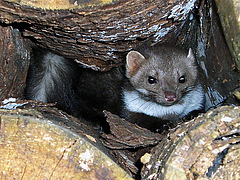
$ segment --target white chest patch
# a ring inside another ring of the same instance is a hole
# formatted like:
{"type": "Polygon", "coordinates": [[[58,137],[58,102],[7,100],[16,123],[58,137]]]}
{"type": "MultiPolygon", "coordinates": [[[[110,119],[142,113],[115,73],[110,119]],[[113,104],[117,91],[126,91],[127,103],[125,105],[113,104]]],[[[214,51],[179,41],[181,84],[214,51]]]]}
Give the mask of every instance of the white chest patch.
{"type": "Polygon", "coordinates": [[[163,117],[167,115],[171,115],[175,116],[179,118],[182,118],[192,111],[194,110],[198,110],[202,108],[204,99],[204,93],[202,89],[202,86],[200,84],[196,86],[182,98],[181,103],[182,104],[175,104],[171,106],[164,106],[154,102],[148,101],[142,99],[137,91],[130,91],[124,90],[123,95],[124,93],[124,102],[126,106],[127,110],[137,113],[143,113],[147,115],[152,116],[159,118],[163,117]]]}

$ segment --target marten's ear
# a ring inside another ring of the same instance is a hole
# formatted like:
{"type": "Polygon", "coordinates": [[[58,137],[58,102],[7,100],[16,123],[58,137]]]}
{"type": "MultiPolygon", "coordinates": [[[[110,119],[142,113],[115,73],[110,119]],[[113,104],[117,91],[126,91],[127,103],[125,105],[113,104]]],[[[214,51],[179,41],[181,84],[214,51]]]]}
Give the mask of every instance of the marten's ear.
{"type": "Polygon", "coordinates": [[[194,65],[195,63],[195,59],[194,54],[191,48],[189,48],[189,50],[187,58],[188,58],[190,63],[192,64],[190,65],[194,65]]]}
{"type": "Polygon", "coordinates": [[[140,53],[137,51],[131,51],[127,54],[126,59],[126,69],[127,77],[130,76],[134,75],[138,70],[141,66],[144,61],[146,61],[145,57],[140,53]]]}

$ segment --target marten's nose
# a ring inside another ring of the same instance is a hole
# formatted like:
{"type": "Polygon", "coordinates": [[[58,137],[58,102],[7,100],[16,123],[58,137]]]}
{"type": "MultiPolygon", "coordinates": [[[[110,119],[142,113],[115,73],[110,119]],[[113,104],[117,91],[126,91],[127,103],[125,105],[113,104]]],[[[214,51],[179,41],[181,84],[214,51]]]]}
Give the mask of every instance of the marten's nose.
{"type": "Polygon", "coordinates": [[[165,99],[167,102],[172,102],[176,101],[177,97],[176,99],[176,94],[172,92],[166,92],[164,93],[165,99]]]}

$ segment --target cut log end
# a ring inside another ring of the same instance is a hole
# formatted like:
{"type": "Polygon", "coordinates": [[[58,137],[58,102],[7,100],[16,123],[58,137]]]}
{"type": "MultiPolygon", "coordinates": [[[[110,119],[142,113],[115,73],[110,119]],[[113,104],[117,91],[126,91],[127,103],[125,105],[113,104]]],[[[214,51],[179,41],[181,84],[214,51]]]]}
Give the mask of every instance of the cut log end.
{"type": "Polygon", "coordinates": [[[239,163],[240,141],[239,137],[240,113],[240,107],[223,106],[212,111],[207,112],[206,114],[198,117],[190,122],[183,124],[171,131],[167,139],[164,140],[152,150],[151,160],[145,165],[142,171],[142,175],[143,179],[206,179],[214,177],[214,179],[239,179],[239,174],[240,170],[239,163]]]}
{"type": "MultiPolygon", "coordinates": [[[[4,110],[0,108],[0,125],[1,143],[0,150],[1,154],[0,161],[0,179],[31,179],[34,177],[38,179],[117,179],[126,180],[132,178],[126,173],[111,159],[96,147],[97,139],[88,132],[83,123],[79,128],[79,122],[74,125],[77,127],[78,134],[77,134],[70,130],[72,128],[64,126],[64,119],[74,124],[74,119],[61,113],[50,114],[52,118],[51,119],[44,118],[45,115],[41,112],[33,109],[4,110]],[[54,122],[54,118],[62,119],[59,123],[54,122]]],[[[51,107],[48,112],[54,112],[51,107]]],[[[44,113],[46,113],[47,107],[45,107],[44,113]]]]}
{"type": "MultiPolygon", "coordinates": [[[[104,5],[113,3],[113,1],[111,0],[87,0],[83,2],[84,1],[78,0],[52,0],[48,1],[44,0],[36,0],[32,1],[26,0],[8,0],[10,1],[21,4],[22,5],[30,6],[36,8],[46,9],[50,10],[54,10],[73,9],[81,9],[89,7],[99,6],[99,7],[104,5]]],[[[114,1],[115,3],[119,1],[114,1]]]]}

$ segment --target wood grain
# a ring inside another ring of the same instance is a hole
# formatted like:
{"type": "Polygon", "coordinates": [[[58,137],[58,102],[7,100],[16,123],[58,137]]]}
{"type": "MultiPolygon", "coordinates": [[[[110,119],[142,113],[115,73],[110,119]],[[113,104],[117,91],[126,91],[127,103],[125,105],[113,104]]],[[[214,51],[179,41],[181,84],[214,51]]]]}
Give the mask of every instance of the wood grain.
{"type": "Polygon", "coordinates": [[[114,179],[122,180],[131,179],[131,177],[126,173],[110,158],[103,152],[104,147],[99,151],[100,145],[94,135],[92,135],[85,125],[64,114],[58,110],[51,108],[44,107],[42,110],[43,112],[32,109],[24,110],[26,109],[8,110],[0,109],[0,132],[1,136],[0,141],[1,144],[0,149],[1,154],[0,159],[0,178],[3,179],[85,179],[114,179]],[[71,128],[70,124],[76,124],[71,128]],[[52,118],[46,118],[47,115],[52,118]]]}

